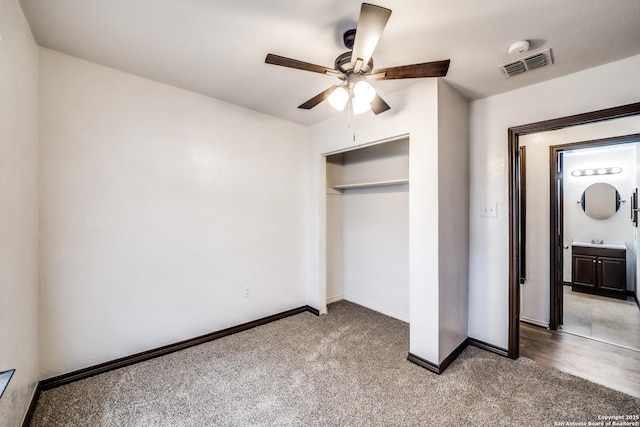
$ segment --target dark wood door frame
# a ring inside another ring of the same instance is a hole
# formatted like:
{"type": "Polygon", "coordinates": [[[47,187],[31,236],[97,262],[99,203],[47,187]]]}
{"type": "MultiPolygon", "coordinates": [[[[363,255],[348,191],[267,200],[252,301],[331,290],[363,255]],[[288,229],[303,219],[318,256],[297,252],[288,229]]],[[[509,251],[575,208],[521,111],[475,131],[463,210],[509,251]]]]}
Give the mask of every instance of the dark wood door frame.
{"type": "Polygon", "coordinates": [[[563,186],[563,150],[559,151],[552,149],[555,147],[550,147],[550,222],[550,233],[549,237],[550,249],[550,312],[549,327],[553,330],[557,330],[558,326],[563,323],[563,266],[564,262],[563,255],[563,231],[564,227],[563,222],[564,195],[563,186]]]}
{"type": "MultiPolygon", "coordinates": [[[[636,115],[640,115],[640,102],[581,114],[580,114],[508,128],[509,185],[509,319],[508,356],[513,359],[519,358],[520,279],[519,240],[520,215],[519,208],[520,186],[519,169],[519,137],[529,134],[554,130],[636,115]]],[[[552,252],[550,261],[553,268],[557,254],[552,245],[552,252]]],[[[552,224],[555,218],[551,218],[552,224]]]]}
{"type": "Polygon", "coordinates": [[[518,257],[520,285],[526,282],[527,267],[526,269],[526,146],[521,146],[518,148],[519,152],[519,222],[519,233],[518,240],[519,244],[518,257]]]}

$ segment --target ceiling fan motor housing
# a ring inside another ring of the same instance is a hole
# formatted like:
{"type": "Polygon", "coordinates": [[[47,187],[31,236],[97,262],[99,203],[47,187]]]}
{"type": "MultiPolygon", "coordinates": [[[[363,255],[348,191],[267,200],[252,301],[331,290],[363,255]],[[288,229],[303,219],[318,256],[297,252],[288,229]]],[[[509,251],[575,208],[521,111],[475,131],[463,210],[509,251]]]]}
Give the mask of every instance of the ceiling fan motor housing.
{"type": "Polygon", "coordinates": [[[343,35],[343,42],[345,46],[347,49],[352,50],[354,45],[355,39],[356,29],[348,29],[343,35]]]}
{"type": "MultiPolygon", "coordinates": [[[[349,51],[344,53],[337,57],[334,64],[336,69],[345,74],[351,73],[353,69],[353,65],[351,62],[352,53],[353,52],[349,51]]],[[[361,68],[360,72],[364,74],[370,73],[373,69],[373,58],[371,58],[366,66],[361,68]]]]}

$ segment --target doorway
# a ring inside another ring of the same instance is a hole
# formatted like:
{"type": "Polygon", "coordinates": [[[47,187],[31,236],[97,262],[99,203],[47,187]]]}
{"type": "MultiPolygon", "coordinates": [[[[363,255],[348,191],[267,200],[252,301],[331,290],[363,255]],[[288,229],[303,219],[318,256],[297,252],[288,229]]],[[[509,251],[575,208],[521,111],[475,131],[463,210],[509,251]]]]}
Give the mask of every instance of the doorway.
{"type": "MultiPolygon", "coordinates": [[[[524,249],[520,243],[523,238],[521,226],[521,208],[520,204],[521,184],[521,171],[519,143],[519,138],[524,135],[555,130],[632,116],[640,115],[640,102],[623,106],[514,127],[508,130],[509,176],[509,333],[508,356],[515,359],[519,357],[520,330],[520,298],[521,262],[524,249]]],[[[552,275],[551,286],[553,290],[550,297],[550,324],[557,328],[560,311],[562,306],[558,304],[562,297],[558,292],[562,287],[562,242],[559,235],[552,228],[550,232],[550,254],[549,261],[552,275]]],[[[558,221],[557,212],[553,212],[550,219],[552,224],[558,221]]],[[[550,179],[551,186],[555,187],[557,181],[550,179]]]]}
{"type": "MultiPolygon", "coordinates": [[[[555,220],[551,224],[553,234],[558,236],[561,247],[556,246],[559,271],[550,275],[559,279],[550,281],[550,295],[557,295],[554,320],[558,323],[549,326],[567,333],[640,351],[640,311],[637,303],[636,264],[638,249],[637,230],[634,226],[633,194],[637,184],[637,150],[640,134],[635,134],[570,143],[556,143],[559,139],[552,136],[558,132],[548,132],[545,137],[554,144],[549,147],[551,180],[557,184],[551,186],[550,211],[555,220]]],[[[581,129],[588,135],[593,125],[581,129]]]]}

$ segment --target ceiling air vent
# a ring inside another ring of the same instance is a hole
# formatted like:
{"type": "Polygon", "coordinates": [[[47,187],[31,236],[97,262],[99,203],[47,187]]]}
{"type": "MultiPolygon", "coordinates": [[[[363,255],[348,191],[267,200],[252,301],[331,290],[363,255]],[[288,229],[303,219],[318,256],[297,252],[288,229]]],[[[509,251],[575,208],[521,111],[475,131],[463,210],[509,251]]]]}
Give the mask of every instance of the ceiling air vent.
{"type": "Polygon", "coordinates": [[[544,66],[551,65],[553,62],[550,49],[546,49],[546,50],[532,54],[522,59],[499,66],[503,71],[509,77],[539,68],[544,66]]]}

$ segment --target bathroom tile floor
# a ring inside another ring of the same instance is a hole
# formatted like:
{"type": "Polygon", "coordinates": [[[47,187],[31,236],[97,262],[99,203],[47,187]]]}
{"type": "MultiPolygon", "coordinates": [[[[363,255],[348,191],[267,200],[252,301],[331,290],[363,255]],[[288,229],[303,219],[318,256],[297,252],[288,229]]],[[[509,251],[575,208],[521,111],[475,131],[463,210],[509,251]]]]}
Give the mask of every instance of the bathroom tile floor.
{"type": "Polygon", "coordinates": [[[640,351],[640,310],[633,299],[622,300],[576,292],[572,291],[570,286],[564,286],[564,307],[562,331],[633,349],[640,351]]]}

